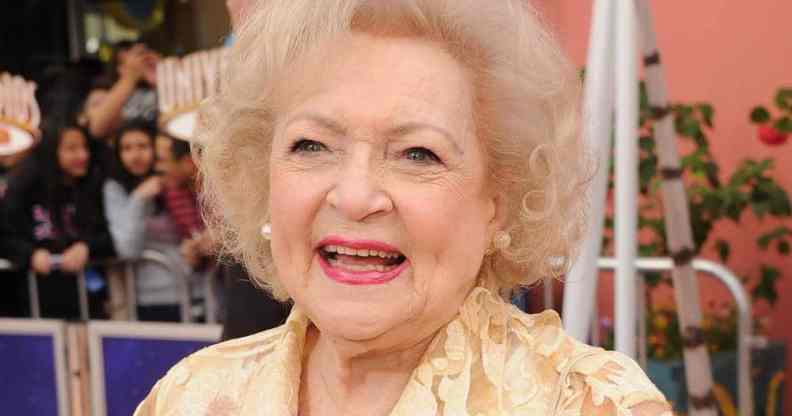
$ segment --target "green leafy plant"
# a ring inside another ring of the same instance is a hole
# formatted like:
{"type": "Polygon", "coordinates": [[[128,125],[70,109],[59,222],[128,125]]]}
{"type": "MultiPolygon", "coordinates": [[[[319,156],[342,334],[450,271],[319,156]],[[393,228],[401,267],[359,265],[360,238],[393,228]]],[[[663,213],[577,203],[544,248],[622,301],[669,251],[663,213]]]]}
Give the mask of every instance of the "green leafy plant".
{"type": "Polygon", "coordinates": [[[777,115],[774,118],[766,106],[757,106],[751,111],[750,118],[753,123],[758,125],[758,134],[761,141],[769,145],[780,145],[786,143],[792,130],[792,88],[780,88],[776,93],[774,101],[775,111],[777,115]]]}
{"type": "MultiPolygon", "coordinates": [[[[758,160],[744,159],[729,177],[722,181],[719,166],[711,152],[709,137],[713,127],[715,112],[712,106],[706,103],[675,103],[670,107],[679,146],[682,150],[681,161],[689,205],[695,255],[711,245],[723,263],[727,263],[733,254],[730,241],[710,237],[714,227],[721,222],[739,223],[748,211],[761,220],[768,218],[789,219],[792,215],[792,208],[788,194],[773,178],[774,161],[770,159],[758,160]]],[[[645,84],[641,83],[639,189],[639,256],[668,256],[667,237],[663,216],[663,203],[660,191],[662,180],[659,170],[654,127],[660,116],[649,107],[645,84]]],[[[650,307],[648,315],[650,356],[657,358],[669,358],[681,356],[682,345],[675,311],[650,307]]],[[[778,296],[776,285],[783,272],[771,264],[760,263],[754,271],[742,277],[744,283],[750,287],[754,301],[763,300],[774,306],[778,296]]],[[[733,309],[728,313],[705,316],[705,337],[711,349],[722,350],[733,346],[736,330],[734,323],[735,313],[733,309]]],[[[789,254],[792,229],[783,225],[756,232],[756,246],[762,251],[773,250],[784,256],[789,254]]],[[[782,89],[776,97],[776,103],[782,115],[772,122],[768,110],[758,107],[752,111],[751,120],[771,123],[780,130],[787,131],[792,110],[792,90],[782,89]]],[[[659,286],[672,284],[668,274],[647,272],[646,277],[650,291],[659,286]]],[[[604,251],[612,250],[613,217],[609,215],[605,222],[604,251]]]]}

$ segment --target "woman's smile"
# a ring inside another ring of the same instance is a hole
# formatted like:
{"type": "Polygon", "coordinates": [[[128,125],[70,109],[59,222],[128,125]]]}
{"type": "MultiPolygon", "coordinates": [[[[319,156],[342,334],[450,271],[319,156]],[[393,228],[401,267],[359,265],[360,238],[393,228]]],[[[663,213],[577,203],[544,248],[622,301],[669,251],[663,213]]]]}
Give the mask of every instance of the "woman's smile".
{"type": "Polygon", "coordinates": [[[386,243],[374,240],[355,240],[337,236],[330,236],[323,239],[317,247],[317,256],[319,264],[327,277],[339,283],[350,285],[369,285],[384,284],[400,276],[409,266],[409,261],[397,248],[386,243]]]}

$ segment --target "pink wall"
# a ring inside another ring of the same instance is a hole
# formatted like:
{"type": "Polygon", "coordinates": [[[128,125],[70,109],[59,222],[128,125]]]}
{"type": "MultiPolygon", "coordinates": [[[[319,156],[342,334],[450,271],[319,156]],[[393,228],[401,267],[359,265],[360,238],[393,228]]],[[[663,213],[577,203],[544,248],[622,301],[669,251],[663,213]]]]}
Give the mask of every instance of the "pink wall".
{"type": "MultiPolygon", "coordinates": [[[[723,169],[722,176],[729,175],[742,159],[773,157],[776,161],[775,177],[792,195],[792,141],[781,147],[767,147],[756,139],[755,127],[748,122],[749,111],[756,104],[770,104],[777,88],[782,85],[792,86],[792,33],[789,22],[792,15],[792,0],[767,0],[752,2],[725,0],[693,1],[665,1],[655,0],[651,2],[659,44],[668,80],[671,99],[678,101],[706,101],[712,103],[716,111],[715,128],[710,134],[713,153],[723,169]]],[[[759,229],[768,229],[775,224],[761,224],[750,214],[737,226],[721,226],[716,232],[732,242],[732,257],[728,266],[737,273],[755,271],[759,262],[773,262],[786,274],[779,283],[780,300],[772,314],[772,337],[792,340],[792,293],[792,261],[758,251],[754,242],[759,229]]],[[[558,34],[563,44],[576,63],[582,66],[586,60],[591,14],[592,0],[534,0],[558,34]]],[[[606,281],[600,288],[600,310],[612,311],[612,285],[606,281]]],[[[787,363],[786,414],[792,414],[792,363],[787,363]]],[[[705,299],[727,299],[726,292],[715,285],[704,285],[705,299]]],[[[792,228],[792,220],[786,224],[792,228]]]]}

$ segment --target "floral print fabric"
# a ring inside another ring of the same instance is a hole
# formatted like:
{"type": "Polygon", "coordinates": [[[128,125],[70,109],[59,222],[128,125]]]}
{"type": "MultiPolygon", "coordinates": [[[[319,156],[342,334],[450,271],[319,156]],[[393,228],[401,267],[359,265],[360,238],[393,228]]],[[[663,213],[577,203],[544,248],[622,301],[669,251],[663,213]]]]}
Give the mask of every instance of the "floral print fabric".
{"type": "MultiPolygon", "coordinates": [[[[563,332],[558,315],[552,311],[527,315],[480,286],[473,290],[461,308],[458,316],[436,335],[418,366],[413,372],[391,416],[579,415],[585,413],[631,416],[633,406],[648,402],[666,403],[664,397],[651,383],[637,364],[622,354],[588,346],[574,340],[563,332]]],[[[219,344],[195,353],[175,366],[159,381],[136,411],[136,416],[209,415],[297,415],[303,348],[309,319],[295,307],[289,319],[283,326],[248,337],[219,344]]]]}

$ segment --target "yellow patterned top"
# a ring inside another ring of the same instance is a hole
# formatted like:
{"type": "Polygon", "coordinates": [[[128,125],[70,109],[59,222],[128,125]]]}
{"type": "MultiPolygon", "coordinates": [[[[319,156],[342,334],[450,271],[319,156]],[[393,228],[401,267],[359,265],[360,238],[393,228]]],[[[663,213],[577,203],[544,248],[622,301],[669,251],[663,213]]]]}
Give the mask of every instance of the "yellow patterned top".
{"type": "MultiPolygon", "coordinates": [[[[391,415],[400,416],[468,415],[473,416],[506,415],[567,415],[594,414],[630,416],[635,405],[652,402],[666,403],[664,398],[634,361],[619,353],[591,347],[576,341],[563,332],[558,315],[553,310],[529,316],[483,288],[475,288],[461,307],[459,315],[437,334],[409,380],[391,415]]],[[[135,412],[135,416],[210,415],[297,415],[303,347],[309,319],[296,308],[283,326],[247,337],[222,343],[199,351],[178,363],[155,386],[135,412]]]]}

